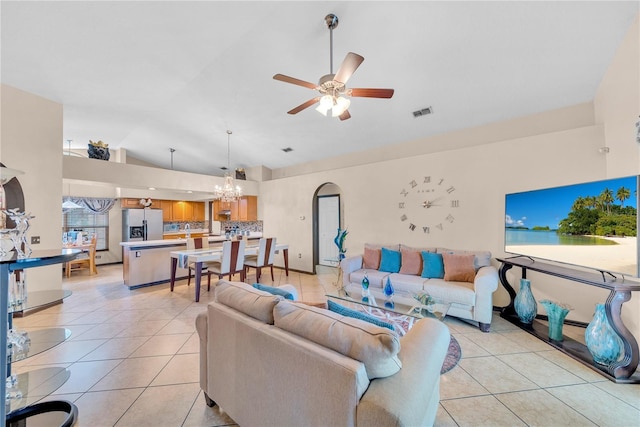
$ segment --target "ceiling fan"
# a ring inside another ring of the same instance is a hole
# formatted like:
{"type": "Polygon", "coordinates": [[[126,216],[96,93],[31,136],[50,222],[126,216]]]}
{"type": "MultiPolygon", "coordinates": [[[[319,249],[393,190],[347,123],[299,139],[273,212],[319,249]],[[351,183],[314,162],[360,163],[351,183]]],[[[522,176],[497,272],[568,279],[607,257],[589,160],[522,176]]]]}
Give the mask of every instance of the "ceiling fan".
{"type": "Polygon", "coordinates": [[[319,102],[319,106],[315,109],[326,116],[330,109],[333,117],[338,117],[342,121],[350,118],[351,116],[348,110],[350,103],[349,97],[390,98],[394,95],[394,89],[364,88],[347,88],[346,83],[363,61],[364,57],[352,52],[348,53],[336,73],[333,75],[333,30],[338,26],[338,17],[332,13],[325,17],[325,21],[330,32],[330,73],[321,77],[317,85],[313,83],[301,80],[281,74],[273,75],[273,79],[297,85],[318,91],[320,95],[313,98],[288,111],[288,114],[295,114],[319,102]]]}

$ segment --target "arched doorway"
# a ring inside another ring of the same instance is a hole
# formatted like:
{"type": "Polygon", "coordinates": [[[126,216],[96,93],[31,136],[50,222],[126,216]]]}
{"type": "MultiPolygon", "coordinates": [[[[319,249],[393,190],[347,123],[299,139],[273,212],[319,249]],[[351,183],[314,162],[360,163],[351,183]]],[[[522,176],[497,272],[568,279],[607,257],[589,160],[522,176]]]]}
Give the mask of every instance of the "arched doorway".
{"type": "Polygon", "coordinates": [[[313,273],[316,274],[316,265],[338,266],[337,262],[332,262],[331,259],[337,259],[337,248],[333,242],[334,237],[337,233],[337,229],[343,227],[343,203],[340,187],[333,183],[329,182],[321,185],[316,189],[313,199],[313,273]]]}

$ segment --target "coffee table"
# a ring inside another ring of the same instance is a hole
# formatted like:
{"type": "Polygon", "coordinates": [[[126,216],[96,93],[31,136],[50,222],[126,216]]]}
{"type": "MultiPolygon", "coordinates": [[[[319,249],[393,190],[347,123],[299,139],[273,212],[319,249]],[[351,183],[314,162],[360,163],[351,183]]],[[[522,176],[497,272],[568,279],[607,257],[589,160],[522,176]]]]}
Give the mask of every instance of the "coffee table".
{"type": "Polygon", "coordinates": [[[359,292],[346,291],[340,288],[339,290],[326,294],[326,297],[335,300],[345,303],[345,302],[353,308],[376,317],[393,325],[397,332],[403,335],[410,329],[417,320],[429,317],[443,321],[452,303],[432,297],[433,303],[425,306],[415,299],[413,303],[406,303],[414,298],[409,292],[396,292],[390,303],[385,300],[371,294],[367,297],[363,297],[359,292]]]}

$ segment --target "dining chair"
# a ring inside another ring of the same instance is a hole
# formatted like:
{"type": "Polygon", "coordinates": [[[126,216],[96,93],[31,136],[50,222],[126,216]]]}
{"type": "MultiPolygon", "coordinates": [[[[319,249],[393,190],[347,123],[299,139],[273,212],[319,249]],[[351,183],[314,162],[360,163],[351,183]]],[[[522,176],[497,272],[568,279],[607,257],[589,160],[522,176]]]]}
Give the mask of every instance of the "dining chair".
{"type": "MultiPolygon", "coordinates": [[[[187,238],[187,250],[205,249],[209,248],[208,237],[198,237],[194,238],[187,238]]],[[[209,270],[209,263],[202,263],[201,272],[206,272],[208,276],[208,285],[210,288],[211,277],[211,273],[209,270]]],[[[190,286],[190,282],[192,274],[192,269],[195,273],[195,263],[191,262],[188,266],[188,286],[190,286]]]]}
{"type": "Polygon", "coordinates": [[[76,257],[76,259],[70,261],[65,264],[65,269],[66,277],[69,278],[72,271],[76,271],[87,268],[90,270],[90,275],[97,274],[97,269],[95,263],[96,248],[97,242],[97,238],[96,234],[93,234],[88,249],[83,249],[83,252],[76,257]]]}
{"type": "MultiPolygon", "coordinates": [[[[230,281],[235,274],[240,273],[240,280],[244,281],[245,277],[244,262],[245,258],[244,256],[246,241],[244,240],[240,240],[236,241],[223,241],[221,258],[219,262],[209,262],[209,271],[217,275],[220,280],[226,275],[228,275],[230,281]]],[[[210,285],[207,289],[210,290],[210,285]]]]}
{"type": "Polygon", "coordinates": [[[258,251],[257,255],[252,255],[246,256],[244,262],[245,272],[244,274],[246,279],[249,268],[256,268],[256,281],[260,282],[261,271],[263,267],[270,267],[272,280],[274,280],[273,262],[276,244],[276,237],[271,238],[262,238],[259,240],[258,251]]]}

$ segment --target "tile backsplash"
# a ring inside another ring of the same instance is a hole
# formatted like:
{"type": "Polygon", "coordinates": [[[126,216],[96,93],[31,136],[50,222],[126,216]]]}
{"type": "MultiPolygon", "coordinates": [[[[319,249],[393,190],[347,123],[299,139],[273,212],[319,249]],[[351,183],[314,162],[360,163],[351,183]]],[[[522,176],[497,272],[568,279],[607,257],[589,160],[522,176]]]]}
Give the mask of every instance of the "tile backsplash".
{"type": "MultiPolygon", "coordinates": [[[[237,226],[237,231],[246,231],[263,232],[263,221],[221,221],[221,231],[223,234],[226,229],[230,230],[237,226]]],[[[171,222],[163,222],[163,229],[165,233],[183,231],[186,224],[189,224],[192,230],[201,229],[209,229],[208,221],[198,222],[194,221],[188,222],[181,222],[173,221],[171,222]]]]}
{"type": "Polygon", "coordinates": [[[163,225],[164,232],[175,232],[179,231],[184,230],[186,224],[190,224],[190,227],[192,230],[197,229],[208,229],[208,224],[204,221],[200,222],[192,221],[191,222],[187,221],[182,222],[176,221],[170,222],[164,222],[163,225]]]}
{"type": "Polygon", "coordinates": [[[237,231],[244,231],[263,232],[263,221],[221,221],[221,231],[230,230],[237,226],[237,231]]]}

